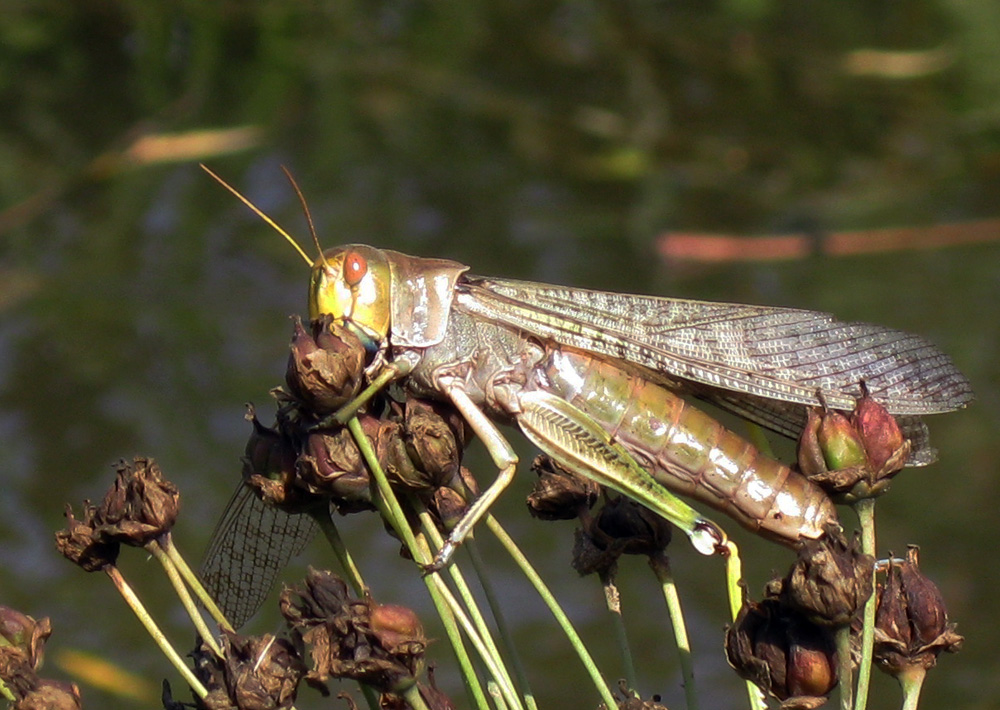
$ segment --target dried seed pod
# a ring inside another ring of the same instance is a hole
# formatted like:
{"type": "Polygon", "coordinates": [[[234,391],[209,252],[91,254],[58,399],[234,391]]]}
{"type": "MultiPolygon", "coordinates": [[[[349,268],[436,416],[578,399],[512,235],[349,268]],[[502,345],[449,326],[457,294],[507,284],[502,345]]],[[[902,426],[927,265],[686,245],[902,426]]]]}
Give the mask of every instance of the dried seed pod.
{"type": "Polygon", "coordinates": [[[600,493],[600,486],[592,480],[578,475],[561,466],[546,455],[539,455],[534,460],[531,467],[538,477],[527,499],[527,506],[532,516],[544,520],[567,520],[576,518],[593,506],[600,493]]]}
{"type": "Polygon", "coordinates": [[[906,559],[902,561],[891,560],[886,581],[880,585],[876,618],[874,657],[879,668],[891,675],[900,676],[913,668],[929,669],[935,665],[941,652],[957,652],[965,639],[955,632],[955,625],[949,622],[946,608],[942,596],[934,583],[919,571],[918,549],[912,545],[908,550],[906,559]]]}
{"type": "Polygon", "coordinates": [[[330,433],[314,431],[306,439],[303,452],[296,461],[296,470],[302,482],[310,491],[330,496],[338,505],[370,507],[370,480],[368,471],[351,433],[346,428],[330,433]]]}
{"type": "Polygon", "coordinates": [[[355,397],[359,393],[364,381],[365,350],[361,342],[353,332],[333,322],[329,315],[325,315],[311,324],[311,332],[306,331],[299,316],[293,316],[293,334],[285,379],[291,394],[316,415],[328,414],[335,411],[355,397]]]}
{"type": "Polygon", "coordinates": [[[780,585],[782,600],[820,624],[835,626],[849,624],[871,595],[874,558],[861,552],[859,539],[855,537],[849,545],[839,530],[830,529],[821,538],[804,542],[799,548],[797,558],[791,569],[780,585]]]}
{"type": "Polygon", "coordinates": [[[776,599],[767,599],[757,604],[746,599],[733,626],[726,631],[726,651],[729,662],[741,677],[750,680],[767,693],[783,701],[782,707],[813,708],[822,705],[837,682],[835,648],[832,629],[815,624],[803,615],[789,608],[776,599]]]}
{"type": "Polygon", "coordinates": [[[99,522],[98,532],[108,539],[135,546],[142,546],[169,531],[176,520],[179,510],[179,491],[173,483],[164,479],[158,466],[152,459],[136,456],[131,464],[121,461],[117,464],[115,481],[98,508],[95,520],[99,522]]]}
{"type": "Polygon", "coordinates": [[[310,569],[303,584],[283,590],[280,602],[282,612],[291,629],[294,641],[310,648],[312,668],[306,677],[314,682],[324,682],[328,677],[351,678],[370,685],[384,692],[399,692],[412,685],[423,668],[427,641],[415,616],[399,607],[380,608],[372,599],[361,600],[351,597],[345,582],[332,573],[310,569]]]}

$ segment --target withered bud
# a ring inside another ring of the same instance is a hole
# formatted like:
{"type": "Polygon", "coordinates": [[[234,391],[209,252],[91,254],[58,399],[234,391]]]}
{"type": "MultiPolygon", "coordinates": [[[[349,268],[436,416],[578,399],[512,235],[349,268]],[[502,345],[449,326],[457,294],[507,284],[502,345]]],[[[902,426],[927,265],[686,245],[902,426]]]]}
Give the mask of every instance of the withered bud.
{"type": "Polygon", "coordinates": [[[82,704],[79,688],[72,682],[47,679],[40,679],[36,686],[13,706],[14,710],[81,710],[82,704]]]}
{"type": "Polygon", "coordinates": [[[245,447],[243,462],[245,478],[254,475],[277,480],[290,476],[294,472],[296,451],[292,443],[276,429],[264,426],[257,417],[255,408],[248,404],[245,418],[252,423],[252,430],[245,447]]]}
{"type": "Polygon", "coordinates": [[[527,499],[527,506],[532,516],[544,520],[567,520],[579,517],[582,512],[590,509],[596,502],[600,493],[600,486],[591,479],[578,475],[561,466],[546,455],[539,455],[534,460],[531,467],[538,477],[527,499]]]}
{"type": "Polygon", "coordinates": [[[438,522],[443,530],[450,531],[463,518],[469,507],[469,503],[461,494],[450,488],[440,487],[433,490],[427,504],[429,512],[438,522]]]}
{"type": "Polygon", "coordinates": [[[311,332],[307,332],[298,316],[292,318],[294,328],[286,374],[286,382],[292,395],[317,415],[332,413],[355,397],[360,391],[364,380],[365,350],[361,342],[353,332],[333,322],[331,317],[327,314],[311,324],[311,332]]]}
{"type": "Polygon", "coordinates": [[[131,464],[121,460],[116,467],[116,480],[98,508],[96,519],[100,523],[99,532],[106,537],[128,545],[142,546],[170,531],[179,513],[179,491],[173,483],[163,478],[161,471],[153,459],[137,456],[131,464]]]}
{"type": "Polygon", "coordinates": [[[827,695],[836,684],[836,655],[832,629],[812,623],[804,616],[786,607],[776,599],[767,599],[758,604],[746,599],[734,624],[726,632],[726,651],[729,662],[740,676],[755,683],[759,688],[782,701],[782,708],[814,708],[824,704],[827,695]]]}
{"type": "Polygon", "coordinates": [[[67,527],[55,534],[57,549],[62,555],[88,572],[101,571],[107,566],[115,564],[120,550],[120,544],[116,541],[108,539],[97,531],[98,522],[95,520],[98,509],[86,500],[83,505],[82,519],[78,520],[74,517],[72,509],[67,503],[65,512],[67,527]]]}
{"type": "Polygon", "coordinates": [[[835,626],[847,625],[871,595],[874,559],[860,551],[860,542],[856,536],[849,545],[839,530],[831,526],[823,536],[816,540],[808,540],[799,547],[797,559],[780,586],[782,600],[820,624],[835,626]]]}
{"type": "Polygon", "coordinates": [[[370,599],[361,600],[351,597],[345,582],[332,573],[310,569],[304,584],[283,590],[280,601],[281,611],[292,630],[293,640],[310,648],[312,668],[306,677],[314,682],[324,682],[328,677],[351,678],[370,685],[383,692],[399,692],[412,685],[423,667],[423,659],[427,643],[418,622],[395,606],[377,613],[378,605],[370,599]]]}
{"type": "Polygon", "coordinates": [[[225,632],[221,639],[224,654],[223,667],[227,694],[237,708],[290,708],[295,700],[299,683],[306,671],[305,664],[290,641],[267,634],[260,636],[243,636],[225,632]]]}
{"type": "Polygon", "coordinates": [[[405,401],[404,429],[407,450],[416,467],[427,475],[430,487],[434,487],[447,484],[458,471],[468,435],[464,419],[452,408],[440,403],[412,398],[405,401]]]}
{"type": "Polygon", "coordinates": [[[933,668],[941,651],[955,652],[961,649],[964,638],[955,632],[955,624],[949,623],[944,601],[936,585],[919,571],[918,547],[910,546],[905,561],[891,560],[886,581],[879,588],[876,618],[874,658],[880,668],[891,675],[898,676],[915,667],[926,669],[933,668]]]}
{"type": "Polygon", "coordinates": [[[607,500],[591,524],[585,524],[585,528],[594,538],[599,547],[607,548],[616,547],[624,554],[631,554],[651,556],[662,554],[671,539],[672,527],[669,522],[644,506],[624,497],[615,497],[607,500]]]}
{"type": "Polygon", "coordinates": [[[49,617],[44,617],[37,621],[32,617],[24,614],[10,607],[0,605],[0,647],[10,647],[20,649],[25,655],[29,663],[34,670],[39,670],[43,662],[45,642],[52,633],[51,624],[49,617]]]}
{"type": "MultiPolygon", "coordinates": [[[[369,473],[351,433],[346,429],[339,429],[333,432],[312,432],[306,440],[303,453],[297,459],[296,468],[303,483],[313,492],[328,494],[339,503],[370,504],[369,473]]],[[[364,417],[364,421],[370,421],[371,417],[364,417]]]]}

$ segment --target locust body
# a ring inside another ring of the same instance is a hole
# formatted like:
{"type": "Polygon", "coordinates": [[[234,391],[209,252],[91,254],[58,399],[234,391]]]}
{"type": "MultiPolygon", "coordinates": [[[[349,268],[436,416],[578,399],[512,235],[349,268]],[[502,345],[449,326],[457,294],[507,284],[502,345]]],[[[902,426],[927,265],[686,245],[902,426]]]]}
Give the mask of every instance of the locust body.
{"type": "MultiPolygon", "coordinates": [[[[564,466],[635,499],[682,528],[701,552],[711,553],[723,539],[721,531],[668,491],[705,503],[753,531],[789,546],[818,536],[838,518],[829,498],[805,477],[767,456],[680,397],[703,399],[788,437],[799,436],[811,405],[850,411],[865,388],[898,422],[910,443],[908,465],[924,465],[936,459],[921,416],[963,408],[973,397],[968,382],[947,356],[921,337],[866,323],[846,323],[813,311],[621,294],[470,275],[467,266],[444,259],[425,259],[359,245],[326,250],[313,264],[309,295],[310,317],[328,314],[360,336],[375,354],[367,375],[395,380],[410,395],[443,399],[456,407],[486,446],[500,473],[452,532],[435,564],[443,564],[514,476],[518,458],[495,423],[515,424],[527,438],[564,466]]],[[[217,532],[203,570],[224,607],[238,606],[238,623],[255,611],[280,568],[313,532],[308,519],[268,510],[245,489],[234,497],[217,532]],[[249,529],[259,522],[273,526],[268,532],[249,529]]]]}

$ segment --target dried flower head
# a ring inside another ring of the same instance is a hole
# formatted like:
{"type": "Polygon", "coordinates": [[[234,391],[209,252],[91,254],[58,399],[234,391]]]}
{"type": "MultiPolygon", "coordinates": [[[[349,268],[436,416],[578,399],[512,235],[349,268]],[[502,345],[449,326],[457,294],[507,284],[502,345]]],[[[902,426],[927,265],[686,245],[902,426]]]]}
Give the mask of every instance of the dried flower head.
{"type": "Polygon", "coordinates": [[[783,701],[782,708],[813,708],[821,706],[837,681],[835,648],[832,629],[815,624],[805,616],[786,606],[776,599],[767,599],[757,604],[746,599],[733,626],[726,631],[726,651],[729,662],[741,677],[750,680],[767,693],[783,701]]]}
{"type": "Polygon", "coordinates": [[[298,316],[293,317],[293,334],[286,374],[286,382],[292,395],[315,414],[327,414],[335,411],[355,397],[363,385],[366,353],[362,343],[353,332],[333,322],[332,317],[327,314],[311,324],[311,332],[307,332],[298,316]]]}
{"type": "Polygon", "coordinates": [[[955,624],[949,622],[946,608],[942,596],[934,583],[919,571],[918,548],[910,546],[905,560],[890,560],[886,582],[879,587],[876,619],[874,657],[879,669],[898,677],[913,668],[929,669],[934,666],[941,651],[958,652],[964,640],[955,630],[955,624]]]}
{"type": "Polygon", "coordinates": [[[380,606],[370,599],[361,600],[351,596],[345,582],[332,573],[310,569],[303,584],[282,591],[280,603],[282,612],[291,629],[295,642],[309,648],[313,666],[306,678],[315,683],[323,683],[328,677],[349,678],[363,682],[385,692],[398,692],[413,684],[422,669],[427,642],[419,622],[411,610],[395,606],[380,606]]]}
{"type": "Polygon", "coordinates": [[[179,510],[179,491],[173,483],[163,477],[159,467],[152,459],[136,456],[131,464],[121,460],[116,467],[116,479],[100,504],[95,519],[100,523],[99,532],[109,540],[140,547],[168,532],[176,520],[179,510]]]}

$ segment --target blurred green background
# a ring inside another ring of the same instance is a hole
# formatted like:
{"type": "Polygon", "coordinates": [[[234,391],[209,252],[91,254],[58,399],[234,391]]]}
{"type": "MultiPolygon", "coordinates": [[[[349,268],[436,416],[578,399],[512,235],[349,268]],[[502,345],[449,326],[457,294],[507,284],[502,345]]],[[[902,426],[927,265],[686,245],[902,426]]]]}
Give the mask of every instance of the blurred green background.
{"type": "MultiPolygon", "coordinates": [[[[164,674],[182,687],[103,578],[86,576],[54,553],[51,533],[62,525],[62,504],[101,496],[118,457],[153,455],[182,490],[184,508],[175,537],[196,560],[236,482],[245,437],[244,402],[253,401],[270,420],[269,389],[282,381],[292,314],[305,312],[306,270],[292,249],[196,167],[205,161],[303,240],[305,219],[278,166],[287,165],[305,190],[323,245],[358,242],[468,262],[474,272],[645,293],[813,308],[922,333],[948,351],[970,378],[979,397],[970,410],[930,421],[942,459],[930,468],[906,471],[878,507],[882,554],[919,542],[924,570],[937,581],[967,642],[961,655],[945,657],[926,685],[925,708],[999,708],[997,566],[1000,398],[1000,247],[996,243],[775,261],[700,263],[665,260],[657,245],[666,233],[808,234],[818,245],[828,233],[889,227],[924,227],[1000,217],[1000,9],[993,0],[632,2],[476,1],[292,2],[11,2],[0,17],[0,600],[55,624],[47,672],[66,678],[72,650],[107,658],[157,686],[164,674]]],[[[620,675],[597,582],[568,569],[573,526],[533,522],[522,507],[530,478],[524,475],[501,501],[500,516],[549,579],[611,679],[620,675]]],[[[597,701],[541,605],[498,553],[491,557],[519,639],[525,643],[541,707],[594,707],[597,701]]],[[[738,707],[744,697],[720,650],[725,613],[721,565],[677,544],[673,562],[692,627],[704,707],[738,707]]],[[[624,565],[622,585],[644,692],[682,706],[676,657],[653,582],[641,560],[624,565]]],[[[374,521],[357,516],[342,522],[379,600],[415,605],[439,639],[421,583],[374,521]]],[[[132,554],[124,564],[183,649],[191,635],[151,563],[132,554]]],[[[733,531],[744,546],[751,591],[789,563],[787,553],[733,531]]],[[[116,697],[82,682],[86,707],[151,707],[156,703],[116,697]]],[[[440,684],[464,704],[444,641],[432,645],[440,684]]],[[[877,677],[872,708],[899,707],[895,682],[877,677]]],[[[493,473],[478,448],[469,457],[482,482],[493,473]]],[[[318,545],[304,559],[320,567],[334,564],[318,545]]],[[[274,629],[278,614],[269,609],[252,628],[274,629]]],[[[305,692],[299,707],[320,707],[316,694],[305,692]]]]}

